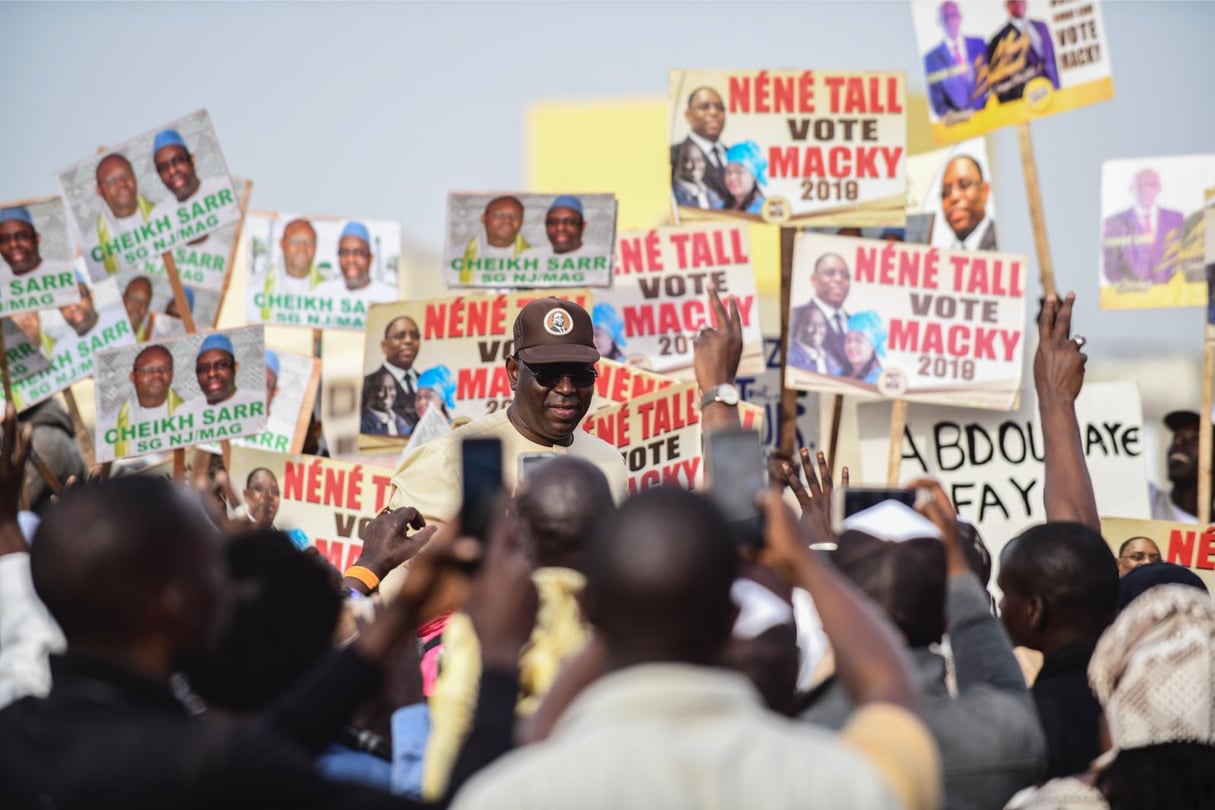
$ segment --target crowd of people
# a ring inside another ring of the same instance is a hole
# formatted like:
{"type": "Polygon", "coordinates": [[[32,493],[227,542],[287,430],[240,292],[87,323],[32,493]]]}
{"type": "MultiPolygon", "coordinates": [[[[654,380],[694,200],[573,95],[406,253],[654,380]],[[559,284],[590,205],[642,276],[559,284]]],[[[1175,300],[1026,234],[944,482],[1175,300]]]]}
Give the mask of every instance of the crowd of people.
{"type": "MultiPolygon", "coordinates": [[[[1190,808],[1210,805],[1215,786],[1215,604],[1192,571],[1163,561],[1151,540],[1129,537],[1116,556],[1103,538],[1074,404],[1084,378],[1083,341],[1070,336],[1073,297],[1044,302],[1033,372],[1044,436],[1046,522],[1023,530],[999,554],[997,608],[989,594],[994,564],[982,540],[931,479],[907,483],[929,497],[915,509],[891,500],[849,516],[835,532],[830,507],[835,475],[824,453],[772,458],[769,486],[754,494],[763,520],[762,548],[743,545],[711,493],[659,486],[628,497],[627,472],[619,451],[578,428],[590,405],[599,352],[592,314],[562,298],[538,298],[519,313],[505,367],[515,393],[511,407],[472,421],[408,454],[394,475],[389,507],[366,526],[361,557],[343,572],[273,528],[280,492],[269,470],[249,474],[242,509],[224,471],[198,469],[191,485],[138,476],[76,482],[33,515],[19,510],[35,428],[6,413],[0,465],[0,805],[6,808],[145,807],[625,807],[1190,808]],[[485,538],[462,533],[460,441],[486,436],[503,442],[503,486],[485,538]],[[1041,652],[1041,667],[1027,676],[1013,645],[1041,652]],[[538,452],[547,457],[522,475],[517,458],[538,452]]],[[[709,294],[716,319],[694,339],[703,432],[736,428],[742,329],[737,302],[709,294]]],[[[386,414],[394,409],[396,375],[371,375],[386,414]]]]}

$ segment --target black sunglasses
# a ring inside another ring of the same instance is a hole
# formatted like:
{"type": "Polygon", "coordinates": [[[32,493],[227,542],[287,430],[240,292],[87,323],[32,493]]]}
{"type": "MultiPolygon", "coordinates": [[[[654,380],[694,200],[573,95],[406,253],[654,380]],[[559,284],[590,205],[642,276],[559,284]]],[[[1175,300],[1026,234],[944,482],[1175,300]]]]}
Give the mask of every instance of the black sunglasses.
{"type": "Polygon", "coordinates": [[[584,389],[592,387],[597,377],[597,372],[593,366],[557,363],[534,366],[516,357],[520,364],[527,368],[539,385],[544,388],[554,388],[559,384],[562,378],[568,378],[570,382],[575,388],[584,389]]]}

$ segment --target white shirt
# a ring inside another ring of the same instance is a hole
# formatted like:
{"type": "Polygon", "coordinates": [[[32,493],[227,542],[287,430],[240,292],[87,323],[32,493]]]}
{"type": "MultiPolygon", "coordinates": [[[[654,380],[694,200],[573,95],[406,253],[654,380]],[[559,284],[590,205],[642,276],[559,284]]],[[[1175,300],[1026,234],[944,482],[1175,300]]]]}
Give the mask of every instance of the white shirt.
{"type": "Polygon", "coordinates": [[[400,434],[397,429],[397,418],[395,413],[391,412],[385,412],[369,407],[366,409],[386,427],[385,434],[391,436],[399,436],[400,434]]]}
{"type": "MultiPolygon", "coordinates": [[[[397,291],[387,284],[373,280],[361,289],[349,290],[344,279],[339,277],[322,283],[310,294],[319,298],[330,298],[336,302],[342,299],[357,300],[366,303],[377,303],[392,302],[398,300],[397,291]]],[[[335,304],[335,312],[338,311],[335,304]]]]}
{"type": "MultiPolygon", "coordinates": [[[[302,296],[315,295],[315,290],[311,287],[312,280],[309,274],[299,279],[274,269],[271,271],[279,273],[274,282],[274,293],[302,296]]],[[[257,286],[254,291],[260,291],[263,286],[257,286]]]]}
{"type": "MultiPolygon", "coordinates": [[[[189,206],[192,202],[204,200],[206,196],[214,194],[225,188],[232,189],[230,181],[226,178],[210,178],[201,180],[198,189],[184,201],[180,201],[170,192],[168,197],[156,204],[151,213],[151,220],[166,216],[171,219],[174,228],[179,227],[179,221],[176,215],[177,210],[183,206],[189,206]]],[[[229,222],[239,218],[239,206],[235,204],[223,208],[229,210],[226,215],[221,216],[221,223],[229,222]],[[235,210],[235,216],[231,214],[231,210],[235,210]]],[[[236,200],[236,196],[234,192],[231,199],[236,200]]]]}
{"type": "Polygon", "coordinates": [[[695,198],[699,207],[704,208],[710,208],[710,203],[707,193],[707,187],[703,185],[699,186],[688,181],[679,178],[675,178],[675,182],[695,198]]]}
{"type": "Polygon", "coordinates": [[[849,315],[842,307],[837,308],[825,302],[817,294],[812,297],[812,302],[820,308],[827,317],[829,330],[834,333],[839,334],[844,334],[847,330],[847,323],[849,315]],[[839,317],[842,325],[837,325],[836,320],[837,314],[839,317]]]}
{"type": "Polygon", "coordinates": [[[726,162],[726,146],[719,141],[709,141],[693,132],[689,132],[688,137],[692,142],[696,144],[706,156],[709,165],[715,165],[724,169],[726,162]]]}
{"type": "Polygon", "coordinates": [[[702,808],[881,808],[901,806],[867,755],[828,731],[785,719],[764,709],[753,686],[743,676],[726,670],[677,664],[645,664],[606,674],[573,701],[547,741],[511,752],[474,777],[455,797],[456,810],[546,808],[661,808],[667,810],[702,808]]]}
{"type": "Polygon", "coordinates": [[[1158,224],[1158,209],[1154,207],[1150,209],[1144,209],[1136,205],[1134,209],[1136,220],[1136,224],[1137,228],[1142,228],[1145,216],[1147,217],[1149,225],[1147,233],[1152,235],[1156,232],[1158,224]]]}
{"type": "MultiPolygon", "coordinates": [[[[979,249],[979,245],[982,241],[991,222],[985,213],[984,217],[976,227],[972,230],[964,240],[959,240],[955,234],[951,245],[952,249],[974,251],[979,249]]],[[[952,227],[949,232],[953,234],[952,227]]]]}
{"type": "Polygon", "coordinates": [[[50,691],[51,683],[48,655],[66,650],[66,642],[60,629],[35,592],[30,572],[28,552],[0,555],[0,708],[26,696],[45,696],[50,691]]]}
{"type": "Polygon", "coordinates": [[[412,390],[416,393],[418,386],[418,379],[419,375],[415,369],[411,368],[407,370],[396,366],[384,360],[381,367],[387,370],[406,392],[410,392],[410,385],[406,384],[405,380],[407,376],[412,384],[412,390]]]}

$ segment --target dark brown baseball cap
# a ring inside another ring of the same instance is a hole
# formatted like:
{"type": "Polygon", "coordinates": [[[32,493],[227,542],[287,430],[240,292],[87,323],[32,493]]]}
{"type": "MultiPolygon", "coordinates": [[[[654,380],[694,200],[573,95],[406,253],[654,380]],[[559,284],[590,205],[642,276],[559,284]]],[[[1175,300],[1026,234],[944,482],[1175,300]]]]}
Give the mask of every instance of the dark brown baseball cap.
{"type": "Polygon", "coordinates": [[[570,301],[554,297],[536,299],[524,307],[517,317],[513,329],[516,355],[526,363],[596,363],[601,357],[595,348],[592,319],[585,309],[570,301]]]}

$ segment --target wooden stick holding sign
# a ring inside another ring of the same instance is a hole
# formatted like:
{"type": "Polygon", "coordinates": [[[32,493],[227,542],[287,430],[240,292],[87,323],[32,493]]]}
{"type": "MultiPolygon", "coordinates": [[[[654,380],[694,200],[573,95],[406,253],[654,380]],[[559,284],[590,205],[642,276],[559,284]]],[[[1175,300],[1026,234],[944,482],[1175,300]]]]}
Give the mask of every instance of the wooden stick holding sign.
{"type": "MultiPolygon", "coordinates": [[[[179,302],[188,302],[184,287],[181,281],[177,266],[171,252],[165,252],[162,257],[168,279],[172,288],[175,299],[179,302]]],[[[180,447],[173,449],[173,471],[172,476],[174,481],[184,481],[186,468],[185,453],[185,448],[180,447]]],[[[187,334],[195,334],[197,330],[191,307],[187,304],[186,306],[179,306],[178,311],[187,334]]]]}
{"type": "Polygon", "coordinates": [[[906,400],[898,399],[893,402],[891,416],[886,484],[890,488],[899,486],[899,481],[902,456],[903,441],[907,418],[908,404],[906,400]]]}
{"type": "MultiPolygon", "coordinates": [[[[171,251],[162,254],[162,259],[166,270],[166,274],[177,302],[188,302],[184,286],[181,281],[176,262],[171,251]]],[[[192,335],[197,331],[190,305],[178,306],[178,311],[187,333],[192,335]]]]}
{"type": "Polygon", "coordinates": [[[76,439],[86,464],[87,469],[91,470],[97,465],[96,456],[86,426],[82,418],[72,387],[68,386],[62,392],[67,409],[75,430],[76,439]]]}
{"type": "Polygon", "coordinates": [[[789,320],[794,243],[797,229],[787,228],[780,228],[780,317],[781,321],[780,334],[780,377],[782,384],[780,403],[779,451],[790,458],[794,458],[797,452],[797,391],[784,385],[788,350],[790,327],[789,320]]]}
{"type": "Polygon", "coordinates": [[[821,408],[823,397],[830,396],[832,403],[830,421],[827,432],[828,438],[828,459],[832,467],[833,476],[838,474],[837,453],[844,398],[843,395],[826,395],[820,394],[820,412],[826,412],[821,408]]]}
{"type": "Polygon", "coordinates": [[[1211,479],[1212,467],[1212,427],[1210,417],[1213,404],[1212,386],[1215,381],[1215,343],[1206,342],[1204,348],[1202,400],[1199,423],[1198,488],[1198,502],[1197,517],[1200,525],[1205,526],[1209,525],[1211,520],[1212,485],[1211,479]]]}
{"type": "Polygon", "coordinates": [[[1056,287],[1045,221],[1045,217],[1030,131],[1028,123],[1019,123],[1017,127],[1021,158],[1039,269],[1039,274],[1043,295],[1048,296],[1055,294],[1056,287]]]}

